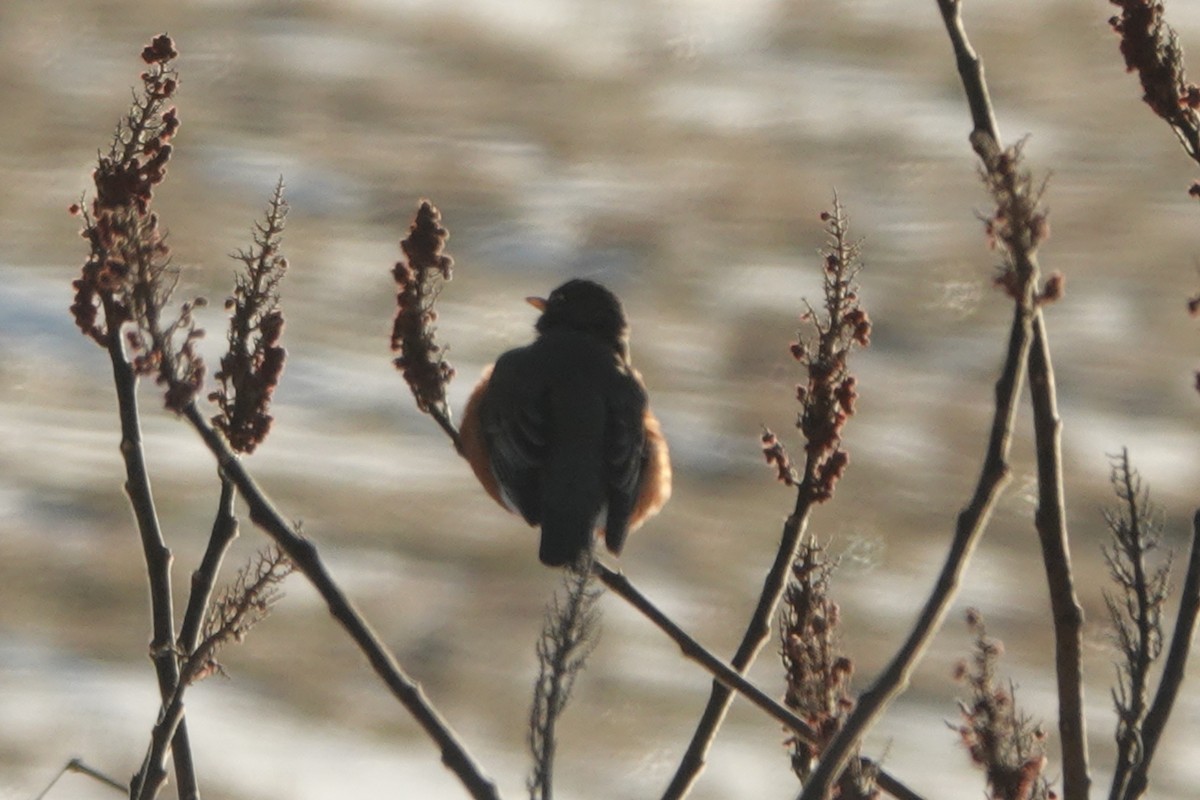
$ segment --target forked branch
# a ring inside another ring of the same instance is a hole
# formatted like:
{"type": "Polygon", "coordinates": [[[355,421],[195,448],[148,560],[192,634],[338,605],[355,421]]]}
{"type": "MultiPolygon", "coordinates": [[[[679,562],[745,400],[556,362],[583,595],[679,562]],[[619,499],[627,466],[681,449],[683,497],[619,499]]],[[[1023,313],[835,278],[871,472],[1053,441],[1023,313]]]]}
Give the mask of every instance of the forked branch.
{"type": "MultiPolygon", "coordinates": [[[[164,179],[179,121],[171,101],[178,83],[171,61],[178,55],[170,38],[162,34],[143,50],[142,88],[116,129],[108,154],[101,156],[93,175],[95,194],[88,209],[79,203],[70,209],[86,223],[82,233],[91,250],[74,286],[75,298],[70,310],[80,330],[107,351],[112,369],[121,428],[120,450],[125,463],[126,489],[140,536],[149,581],[152,625],[150,648],[164,705],[178,688],[171,575],[172,556],[160,528],[143,447],[136,390],[141,375],[156,374],[160,382],[174,381],[167,395],[202,378],[203,366],[191,347],[198,334],[191,322],[191,304],[187,304],[175,322],[165,323],[161,317],[174,280],[169,249],[150,205],[154,188],[164,179]],[[176,333],[184,334],[178,359],[167,359],[148,339],[155,337],[173,339],[176,333]]],[[[179,725],[172,744],[181,798],[199,797],[186,725],[179,725]]]]}
{"type": "MultiPolygon", "coordinates": [[[[623,574],[595,560],[592,570],[606,586],[632,605],[635,609],[670,637],[680,648],[683,655],[698,664],[731,691],[742,695],[754,705],[783,725],[793,734],[807,742],[817,745],[821,738],[803,719],[751,683],[733,666],[724,662],[688,634],[634,586],[623,574]]],[[[878,771],[876,780],[879,786],[895,797],[904,800],[921,800],[921,797],[877,765],[864,760],[867,765],[878,771]]]]}
{"type": "MultiPolygon", "coordinates": [[[[772,618],[776,615],[813,506],[831,499],[836,485],[848,465],[848,454],[841,446],[841,430],[855,411],[858,385],[847,364],[852,348],[870,345],[871,321],[859,302],[857,276],[861,265],[859,243],[850,238],[846,212],[835,193],[832,210],[821,215],[828,238],[823,254],[823,315],[810,307],[802,318],[809,328],[790,345],[792,355],[804,370],[804,379],[795,389],[800,408],[797,421],[806,448],[803,468],[797,471],[780,440],[768,430],[761,439],[766,461],[775,467],[780,480],[796,489],[795,506],[785,523],[774,560],[765,577],[759,598],[730,665],[744,675],[770,637],[772,618]]],[[[721,680],[715,682],[689,745],[664,795],[664,800],[677,800],[688,794],[705,765],[705,759],[735,695],[721,680]]]]}
{"type": "Polygon", "coordinates": [[[453,771],[474,798],[499,798],[495,784],[486,776],[447,723],[430,703],[419,686],[403,670],[387,647],[331,576],[314,543],[300,535],[275,507],[221,435],[216,431],[193,402],[183,409],[183,415],[197,432],[215,458],[222,472],[231,479],[249,507],[251,520],[270,536],[324,599],[330,612],[348,633],[382,681],[441,749],[443,764],[453,771]]]}
{"type": "MultiPolygon", "coordinates": [[[[1010,259],[997,281],[1013,299],[1014,309],[1004,366],[995,388],[995,409],[983,466],[972,499],[959,516],[946,561],[911,633],[875,683],[860,696],[857,706],[827,750],[801,795],[804,800],[824,799],[855,745],[891,702],[907,686],[910,675],[942,623],[997,498],[1009,475],[1008,459],[1017,400],[1034,345],[1044,349],[1046,341],[1037,304],[1061,291],[1061,278],[1039,295],[1035,293],[1038,275],[1033,253],[1046,231],[1044,216],[1037,211],[1037,196],[1019,165],[1020,149],[1002,150],[986,86],[982,62],[966,38],[958,0],[938,0],[971,110],[973,129],[969,140],[984,163],[984,176],[1000,209],[988,230],[1010,259]],[[1014,220],[999,212],[1020,211],[1022,219],[1014,220]]],[[[1045,363],[1040,365],[1041,398],[1053,413],[1052,379],[1047,352],[1039,355],[1045,363]]],[[[1074,716],[1066,721],[1067,727],[1082,732],[1082,719],[1074,716]]],[[[1064,533],[1060,516],[1045,523],[1064,533]]],[[[1086,796],[1086,750],[1083,759],[1083,791],[1086,796]]],[[[1061,500],[1061,482],[1049,489],[1061,500]]],[[[1077,774],[1071,773],[1071,786],[1078,786],[1077,774]]],[[[1053,456],[1057,459],[1057,441],[1055,437],[1053,456]]],[[[1048,476],[1042,475],[1044,493],[1048,476]]],[[[1061,510],[1061,502],[1052,508],[1061,510]]]]}

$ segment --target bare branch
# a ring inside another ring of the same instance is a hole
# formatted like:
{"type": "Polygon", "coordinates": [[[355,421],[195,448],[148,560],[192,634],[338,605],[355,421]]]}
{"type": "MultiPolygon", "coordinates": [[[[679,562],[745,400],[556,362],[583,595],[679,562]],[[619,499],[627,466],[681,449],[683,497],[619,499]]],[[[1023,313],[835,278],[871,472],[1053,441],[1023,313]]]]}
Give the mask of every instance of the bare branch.
{"type": "Polygon", "coordinates": [[[554,760],[557,746],[556,727],[572,693],[575,681],[598,642],[600,630],[600,613],[595,603],[602,592],[591,585],[592,570],[590,561],[584,560],[565,570],[560,597],[557,593],[547,607],[545,622],[536,647],[539,667],[530,716],[529,743],[534,763],[532,772],[527,782],[531,800],[550,800],[553,795],[552,783],[554,760]]]}
{"type": "Polygon", "coordinates": [[[441,749],[443,764],[453,771],[474,798],[499,798],[493,782],[485,776],[448,724],[428,701],[420,687],[404,672],[390,651],[346,596],[330,574],[312,541],[299,535],[262,491],[234,452],[192,402],[183,410],[183,415],[197,432],[216,460],[222,472],[230,478],[249,507],[251,520],[270,536],[324,599],[331,613],[355,642],[382,681],[441,749]]]}
{"type": "MultiPolygon", "coordinates": [[[[804,381],[795,388],[801,408],[796,421],[805,441],[805,464],[799,475],[776,436],[768,430],[763,433],[762,446],[767,463],[775,465],[779,479],[797,488],[795,505],[784,526],[780,544],[740,644],[731,661],[733,668],[744,675],[770,637],[770,623],[777,610],[812,507],[831,498],[836,484],[848,464],[848,454],[841,447],[841,431],[854,410],[857,395],[855,378],[848,370],[848,357],[854,346],[867,347],[872,326],[865,310],[860,307],[856,280],[860,265],[860,244],[849,237],[847,214],[835,194],[832,211],[821,214],[828,238],[822,266],[824,317],[810,307],[802,319],[809,325],[809,334],[800,334],[790,347],[791,355],[804,367],[804,381]]],[[[687,795],[704,767],[706,756],[733,699],[733,694],[722,681],[714,681],[710,696],[683,758],[663,796],[664,800],[676,800],[687,795]]]]}
{"type": "Polygon", "coordinates": [[[1200,509],[1193,516],[1193,532],[1187,572],[1181,593],[1179,611],[1157,691],[1142,725],[1142,751],[1140,760],[1131,772],[1123,800],[1134,800],[1143,796],[1149,786],[1149,769],[1176,700],[1185,675],[1189,655],[1195,636],[1197,623],[1200,618],[1200,509]]]}
{"type": "Polygon", "coordinates": [[[1061,449],[1061,422],[1057,410],[1054,379],[1043,316],[1038,308],[1034,320],[1034,339],[1029,365],[1038,471],[1038,504],[1035,516],[1035,525],[1043,553],[1055,632],[1055,656],[1059,709],[1059,728],[1063,751],[1063,795],[1065,800],[1087,800],[1090,784],[1082,667],[1083,631],[1084,614],[1074,588],[1066,520],[1061,449]]]}
{"type": "MultiPolygon", "coordinates": [[[[177,75],[170,63],[177,54],[170,38],[162,34],[146,47],[141,56],[150,67],[142,76],[143,86],[128,114],[118,124],[108,156],[102,156],[93,175],[96,191],[90,214],[77,205],[72,210],[83,216],[90,253],[75,287],[76,293],[71,311],[80,329],[108,351],[116,390],[121,430],[120,448],[126,471],[125,489],[134,512],[149,578],[152,624],[150,651],[164,705],[178,687],[170,568],[173,560],[160,528],[143,447],[136,391],[139,375],[157,371],[161,382],[169,375],[168,402],[177,387],[185,387],[203,373],[203,366],[191,347],[198,333],[191,324],[191,304],[164,332],[159,315],[173,285],[168,250],[160,232],[157,216],[149,210],[154,187],[164,179],[173,137],[180,126],[174,107],[166,107],[177,86],[177,75]],[[186,331],[183,344],[176,350],[171,340],[177,329],[186,331]],[[154,345],[147,345],[146,332],[153,332],[154,345]],[[130,322],[135,326],[126,337],[122,332],[130,322]],[[164,356],[161,346],[166,341],[170,355],[164,356]],[[132,360],[126,353],[127,345],[134,354],[132,360]]],[[[186,726],[178,726],[172,745],[181,798],[199,797],[186,726]]]]}
{"type": "MultiPolygon", "coordinates": [[[[814,744],[820,742],[817,732],[800,717],[747,681],[740,671],[730,664],[724,662],[700,644],[639,591],[622,573],[614,571],[596,559],[592,569],[606,587],[625,600],[672,639],[680,648],[684,656],[695,662],[713,675],[714,679],[731,691],[741,694],[757,707],[779,722],[802,740],[814,744]]],[[[892,795],[903,800],[921,800],[920,796],[886,772],[879,770],[876,778],[879,786],[892,795]]],[[[864,760],[866,766],[874,770],[878,766],[864,760]]]]}
{"type": "Polygon", "coordinates": [[[85,775],[123,795],[128,795],[128,787],[96,769],[89,766],[78,758],[73,758],[64,765],[50,782],[33,800],[44,800],[61,778],[69,772],[85,775]]]}
{"type": "MultiPolygon", "coordinates": [[[[995,387],[995,410],[981,473],[969,504],[960,512],[950,548],[934,589],[903,645],[872,686],[860,695],[857,705],[838,734],[826,748],[801,797],[805,800],[819,800],[825,797],[859,740],[881,715],[889,703],[906,688],[912,672],[939,628],[954,598],[970,557],[981,536],[1000,491],[1009,479],[1008,455],[1017,401],[1033,336],[1032,326],[1036,310],[1033,291],[1036,271],[1026,269],[1021,275],[1022,283],[1009,293],[1015,294],[1013,315],[1004,365],[995,387]]],[[[961,24],[947,22],[948,30],[961,32],[961,24]]],[[[941,2],[944,13],[948,7],[956,13],[957,4],[941,2]]],[[[969,50],[969,44],[956,42],[955,50],[969,50]]]]}
{"type": "Polygon", "coordinates": [[[192,574],[188,605],[180,629],[178,639],[178,651],[183,654],[193,653],[199,645],[202,627],[218,574],[226,552],[238,534],[238,521],[234,511],[234,501],[236,494],[233,484],[226,476],[220,475],[221,491],[209,540],[200,564],[192,574]]]}
{"type": "Polygon", "coordinates": [[[1147,556],[1160,545],[1160,524],[1139,475],[1131,466],[1127,450],[1123,449],[1121,454],[1112,458],[1112,484],[1121,505],[1103,515],[1111,531],[1111,544],[1103,550],[1117,594],[1105,590],[1104,595],[1118,651],[1118,685],[1112,692],[1118,719],[1116,731],[1117,757],[1109,796],[1111,800],[1119,800],[1126,789],[1132,771],[1142,759],[1143,723],[1149,702],[1150,667],[1161,654],[1163,646],[1162,611],[1167,597],[1170,557],[1157,571],[1149,571],[1147,556]]]}
{"type": "Polygon", "coordinates": [[[999,283],[1014,300],[1014,318],[1005,370],[997,387],[997,403],[989,452],[973,502],[960,516],[955,539],[935,590],[907,642],[876,683],[860,698],[859,705],[837,739],[831,744],[804,792],[805,800],[824,797],[854,743],[903,687],[934,632],[940,625],[1007,469],[1006,460],[1017,391],[1025,367],[1030,371],[1038,455],[1039,501],[1036,522],[1049,581],[1056,637],[1056,659],[1059,695],[1059,723],[1064,755],[1064,795],[1067,800],[1086,800],[1089,784],[1085,725],[1082,712],[1082,610],[1074,593],[1065,526],[1058,420],[1048,342],[1039,306],[1062,295],[1062,277],[1055,277],[1042,292],[1034,294],[1039,274],[1034,252],[1048,231],[1044,214],[1037,210],[1038,190],[1020,167],[1020,147],[1002,150],[984,80],[982,64],[966,37],[959,0],[937,0],[955,52],[974,123],[970,141],[983,162],[985,177],[1000,212],[1011,214],[998,234],[993,226],[988,233],[1004,247],[1007,263],[999,283]]]}

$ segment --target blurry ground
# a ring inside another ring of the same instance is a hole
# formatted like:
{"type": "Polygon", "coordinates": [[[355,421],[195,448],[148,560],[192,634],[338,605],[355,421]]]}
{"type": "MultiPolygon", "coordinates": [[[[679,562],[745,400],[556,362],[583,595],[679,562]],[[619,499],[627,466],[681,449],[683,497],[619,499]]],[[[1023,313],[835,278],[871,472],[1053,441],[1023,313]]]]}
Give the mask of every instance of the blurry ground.
{"type": "MultiPolygon", "coordinates": [[[[387,340],[393,301],[389,270],[419,197],[431,197],[443,211],[458,269],[442,300],[439,335],[457,369],[456,407],[487,360],[529,337],[534,314],[520,299],[576,275],[604,280],[622,295],[634,324],[634,350],[673,448],[678,486],[670,506],[629,545],[621,566],[647,592],[719,653],[729,654],[740,636],[792,499],[759,461],[759,424],[790,432],[795,374],[787,350],[804,297],[817,297],[820,214],[836,186],[865,245],[864,300],[876,324],[873,347],[859,357],[860,411],[847,432],[851,472],[810,528],[847,555],[835,583],[862,685],[887,658],[920,605],[976,474],[1009,311],[989,285],[993,264],[975,215],[987,208],[966,138],[970,122],[935,3],[658,0],[435,3],[410,0],[149,3],[6,0],[0,17],[0,439],[0,798],[29,798],[73,755],[124,779],[141,759],[155,712],[142,558],[122,493],[113,397],[101,352],[76,332],[66,311],[84,247],[65,208],[87,189],[90,166],[137,82],[139,48],[163,30],[179,44],[181,130],[168,181],[155,198],[189,291],[224,298],[232,262],[281,173],[293,210],[285,240],[288,368],[275,405],[276,430],[251,467],[281,506],[318,544],[352,596],[510,798],[523,794],[525,715],[534,673],[533,644],[555,576],[535,563],[533,534],[490,504],[390,367],[387,340]]],[[[1168,541],[1181,548],[1196,495],[1196,330],[1183,305],[1197,285],[1192,169],[1167,129],[1141,105],[1135,78],[1124,73],[1104,2],[971,0],[966,24],[985,61],[1002,132],[1010,141],[1027,134],[1030,165],[1048,173],[1053,237],[1041,251],[1044,267],[1067,273],[1068,297],[1047,312],[1059,383],[1075,561],[1089,618],[1089,721],[1098,789],[1110,763],[1109,653],[1103,625],[1100,507],[1108,502],[1106,456],[1126,444],[1163,507],[1168,541]]],[[[208,798],[457,797],[462,791],[298,577],[276,615],[224,658],[232,680],[212,680],[189,692],[189,717],[204,792],[208,798]]],[[[557,786],[563,797],[655,798],[668,783],[710,686],[653,627],[607,597],[604,637],[564,721],[557,786]]],[[[959,606],[981,606],[1029,712],[1054,722],[1048,608],[1031,524],[1033,493],[1029,419],[1022,417],[1011,485],[974,560],[959,606]]],[[[926,797],[977,796],[983,787],[942,721],[956,717],[951,671],[970,639],[957,611],[868,749],[926,797]]],[[[186,428],[162,413],[149,387],[144,396],[147,451],[181,589],[202,550],[215,497],[212,464],[186,428]]],[[[695,798],[792,797],[796,790],[776,726],[738,704],[720,736],[695,798]]],[[[1191,798],[1200,769],[1186,747],[1200,728],[1195,688],[1188,684],[1159,757],[1155,797],[1191,798]]],[[[1169,9],[1187,44],[1200,40],[1200,14],[1178,1],[1169,9]]],[[[761,687],[782,692],[772,646],[752,673],[761,687]]],[[[81,778],[68,776],[51,797],[108,797],[81,778]]],[[[222,342],[220,301],[207,309],[210,359],[222,342]]],[[[245,557],[264,540],[247,526],[237,549],[245,557]]]]}

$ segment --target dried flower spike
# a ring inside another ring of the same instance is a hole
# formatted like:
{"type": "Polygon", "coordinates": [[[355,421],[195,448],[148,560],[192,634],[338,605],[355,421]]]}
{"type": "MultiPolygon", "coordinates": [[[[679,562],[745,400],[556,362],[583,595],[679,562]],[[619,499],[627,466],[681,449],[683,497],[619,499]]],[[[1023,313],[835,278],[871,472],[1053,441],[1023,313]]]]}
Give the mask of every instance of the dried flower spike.
{"type": "Polygon", "coordinates": [[[232,255],[243,266],[236,275],[233,295],[226,302],[226,308],[232,311],[227,339],[229,347],[215,376],[220,387],[208,397],[219,406],[220,413],[213,417],[213,425],[224,433],[232,449],[251,454],[269,433],[273,418],[268,409],[284,367],[286,352],[280,343],[285,319],[278,305],[278,284],[287,270],[287,262],[281,253],[282,235],[288,210],[283,194],[282,177],[277,183],[263,220],[255,224],[252,234],[253,246],[232,255]]]}
{"type": "Polygon", "coordinates": [[[1047,765],[1044,730],[1017,709],[1014,686],[997,687],[995,674],[998,660],[1003,653],[1003,645],[999,640],[988,637],[982,614],[975,608],[966,611],[967,624],[974,635],[974,652],[970,662],[960,662],[955,669],[955,678],[966,684],[971,698],[958,701],[963,722],[953,728],[958,734],[973,763],[985,771],[989,789],[986,797],[990,800],[1051,800],[1054,794],[1043,774],[1047,765]]]}
{"type": "Polygon", "coordinates": [[[453,368],[444,360],[441,347],[434,342],[436,313],[434,306],[443,284],[451,278],[452,259],[442,252],[449,234],[441,224],[440,212],[428,201],[422,201],[408,237],[399,243],[405,258],[394,266],[393,275],[397,285],[397,310],[391,340],[392,351],[399,353],[394,362],[412,391],[420,410],[435,416],[444,427],[449,425],[449,411],[446,401],[447,386],[454,373],[453,368]]]}
{"type": "Polygon", "coordinates": [[[142,86],[129,111],[119,122],[107,154],[101,156],[93,175],[95,194],[89,209],[81,202],[68,210],[84,220],[83,236],[90,244],[90,253],[74,286],[75,294],[71,312],[80,330],[106,349],[127,345],[131,362],[138,374],[155,374],[157,382],[165,387],[166,406],[180,412],[191,401],[204,381],[205,367],[194,345],[204,332],[195,326],[192,311],[203,303],[198,299],[184,304],[176,320],[165,322],[162,315],[178,279],[158,218],[150,209],[154,188],[164,180],[173,148],[169,143],[180,128],[177,111],[167,105],[178,87],[178,75],[170,64],[177,54],[173,42],[165,34],[156,38],[142,53],[150,68],[141,74],[142,86]],[[122,338],[122,328],[129,322],[136,327],[122,338]]]}
{"type": "Polygon", "coordinates": [[[806,458],[801,480],[797,480],[781,446],[764,438],[764,452],[768,462],[777,466],[781,481],[790,476],[805,487],[815,501],[822,502],[830,498],[848,463],[848,454],[841,449],[841,432],[848,418],[854,414],[858,396],[856,379],[848,371],[848,356],[853,346],[866,347],[870,344],[871,323],[866,311],[861,307],[856,279],[860,266],[860,243],[848,239],[848,220],[843,207],[835,195],[832,210],[821,213],[829,239],[823,255],[824,314],[810,307],[801,318],[808,326],[789,346],[790,354],[805,368],[806,380],[797,385],[796,396],[801,408],[796,424],[804,436],[806,458]]]}
{"type": "MultiPolygon", "coordinates": [[[[829,594],[829,582],[838,563],[829,556],[824,546],[813,538],[804,538],[792,570],[792,577],[786,589],[780,623],[781,653],[787,686],[783,702],[811,726],[826,744],[836,735],[856,704],[850,685],[854,669],[852,660],[842,652],[839,631],[840,610],[829,594]]],[[[861,759],[853,758],[839,780],[834,796],[846,800],[864,800],[881,796],[874,782],[875,774],[864,765],[861,759]]],[[[785,740],[791,751],[792,769],[801,781],[808,780],[823,747],[793,736],[785,740]]]]}
{"type": "Polygon", "coordinates": [[[774,433],[768,429],[764,428],[761,438],[763,453],[767,463],[776,467],[778,480],[788,486],[795,486],[798,480],[795,469],[785,448],[774,433]]]}
{"type": "Polygon", "coordinates": [[[1108,21],[1120,38],[1120,49],[1128,72],[1137,72],[1143,91],[1143,99],[1157,115],[1169,124],[1190,157],[1200,162],[1200,114],[1196,111],[1200,99],[1200,89],[1188,80],[1183,60],[1183,53],[1176,31],[1165,22],[1163,4],[1157,0],[1111,0],[1122,12],[1108,21]]]}

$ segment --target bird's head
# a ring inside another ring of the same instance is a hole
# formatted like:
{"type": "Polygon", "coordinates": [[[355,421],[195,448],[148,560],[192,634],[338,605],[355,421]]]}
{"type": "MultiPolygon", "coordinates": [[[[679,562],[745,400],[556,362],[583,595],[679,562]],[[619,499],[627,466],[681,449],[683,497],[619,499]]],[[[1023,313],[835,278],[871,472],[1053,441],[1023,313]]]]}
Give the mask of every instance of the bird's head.
{"type": "Polygon", "coordinates": [[[599,284],[585,279],[573,279],[554,289],[547,298],[529,297],[526,301],[543,311],[535,326],[539,334],[565,329],[581,331],[597,337],[626,357],[628,352],[628,324],[620,301],[611,291],[599,284]]]}

